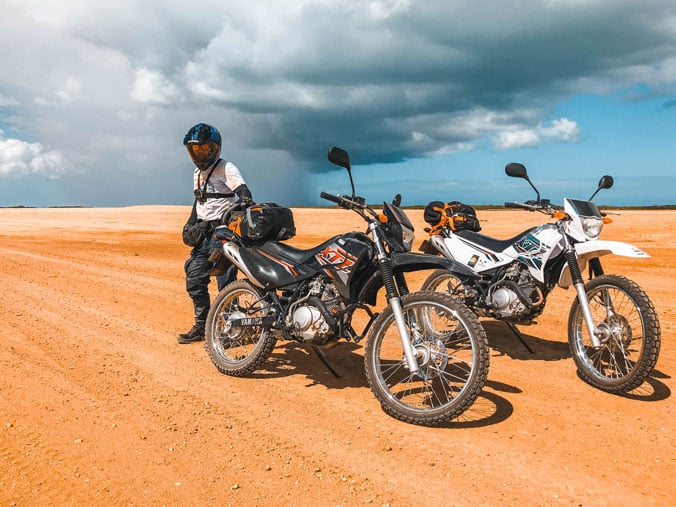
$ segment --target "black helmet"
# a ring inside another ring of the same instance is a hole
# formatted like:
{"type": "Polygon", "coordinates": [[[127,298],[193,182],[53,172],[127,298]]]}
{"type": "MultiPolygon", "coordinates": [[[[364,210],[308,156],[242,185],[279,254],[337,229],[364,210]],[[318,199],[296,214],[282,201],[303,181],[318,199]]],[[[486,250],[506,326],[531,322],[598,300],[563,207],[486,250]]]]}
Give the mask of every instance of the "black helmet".
{"type": "Polygon", "coordinates": [[[209,124],[199,123],[190,128],[185,136],[183,142],[187,149],[189,155],[197,168],[203,170],[211,166],[220,157],[221,149],[221,136],[217,129],[209,124]]]}

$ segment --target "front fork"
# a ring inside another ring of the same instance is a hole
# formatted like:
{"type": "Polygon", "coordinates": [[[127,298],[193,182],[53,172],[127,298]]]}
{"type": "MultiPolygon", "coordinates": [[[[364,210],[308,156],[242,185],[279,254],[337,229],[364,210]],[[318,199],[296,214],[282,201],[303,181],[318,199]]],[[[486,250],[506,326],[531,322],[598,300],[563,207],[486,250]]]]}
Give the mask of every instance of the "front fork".
{"type": "Polygon", "coordinates": [[[602,266],[599,257],[595,257],[590,259],[589,260],[589,265],[590,279],[594,277],[602,276],[604,274],[602,266]]]}
{"type": "MultiPolygon", "coordinates": [[[[404,317],[401,301],[395,282],[395,278],[392,269],[391,261],[384,249],[382,241],[378,233],[377,225],[369,228],[371,229],[376,247],[379,270],[381,274],[386,292],[386,296],[393,313],[400,337],[404,354],[408,368],[411,374],[416,374],[419,370],[417,358],[417,352],[412,343],[404,317]]],[[[404,291],[408,289],[403,287],[404,291]]]]}
{"type": "MultiPolygon", "coordinates": [[[[566,250],[565,254],[572,280],[590,337],[594,348],[598,348],[602,345],[599,337],[604,333],[599,328],[595,326],[589,303],[584,285],[584,281],[579,266],[574,246],[568,243],[566,246],[566,250]]],[[[593,274],[597,276],[597,269],[601,270],[600,263],[597,258],[591,259],[598,262],[589,266],[593,274]]]]}

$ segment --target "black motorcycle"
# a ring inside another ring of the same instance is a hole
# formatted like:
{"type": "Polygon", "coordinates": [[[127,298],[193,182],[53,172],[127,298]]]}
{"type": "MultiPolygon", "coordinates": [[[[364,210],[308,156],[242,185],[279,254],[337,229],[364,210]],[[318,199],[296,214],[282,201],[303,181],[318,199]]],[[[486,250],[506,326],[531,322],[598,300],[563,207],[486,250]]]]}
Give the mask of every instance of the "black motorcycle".
{"type": "Polygon", "coordinates": [[[459,416],[475,401],[486,380],[489,364],[489,352],[486,335],[476,316],[465,305],[446,294],[431,292],[408,292],[404,273],[421,270],[446,269],[464,278],[478,276],[452,260],[411,252],[414,236],[413,225],[400,207],[400,195],[391,203],[384,203],[382,215],[366,204],[364,198],[355,196],[349,156],[344,150],[334,147],[329,150],[329,161],[348,170],[352,191],[351,197],[320,193],[321,197],[360,215],[368,224],[367,233],[349,232],[335,236],[307,251],[276,241],[252,243],[226,226],[218,228],[216,235],[221,241],[223,255],[243,273],[245,278],[230,283],[220,291],[211,307],[206,328],[206,348],[213,363],[224,375],[243,376],[258,368],[271,353],[278,338],[309,344],[318,351],[340,339],[359,342],[369,333],[365,349],[365,370],[370,387],[385,412],[398,419],[414,424],[437,425],[459,416]],[[377,313],[371,310],[382,286],[389,305],[377,313]],[[353,328],[353,317],[358,310],[369,318],[360,333],[353,328]]]}

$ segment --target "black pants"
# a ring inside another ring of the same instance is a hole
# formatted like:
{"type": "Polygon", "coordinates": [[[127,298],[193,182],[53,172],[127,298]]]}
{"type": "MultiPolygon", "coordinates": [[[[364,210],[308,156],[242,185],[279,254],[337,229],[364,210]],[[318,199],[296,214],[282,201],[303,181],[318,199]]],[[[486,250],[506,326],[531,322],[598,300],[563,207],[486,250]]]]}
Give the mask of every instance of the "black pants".
{"type": "MultiPolygon", "coordinates": [[[[209,272],[213,265],[208,259],[215,245],[209,236],[199,245],[193,248],[188,259],[185,261],[184,269],[186,276],[186,289],[193,302],[195,322],[197,324],[205,324],[210,307],[210,298],[208,288],[210,281],[210,277],[209,272]]],[[[235,279],[237,275],[237,268],[231,265],[224,274],[216,277],[219,290],[226,285],[235,279]]]]}

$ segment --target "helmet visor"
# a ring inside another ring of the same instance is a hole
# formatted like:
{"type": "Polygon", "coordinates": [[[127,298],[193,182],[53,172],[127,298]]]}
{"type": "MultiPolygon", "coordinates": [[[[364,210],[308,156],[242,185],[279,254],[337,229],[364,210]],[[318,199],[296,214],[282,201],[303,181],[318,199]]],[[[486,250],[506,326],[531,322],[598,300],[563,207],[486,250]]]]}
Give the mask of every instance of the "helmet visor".
{"type": "Polygon", "coordinates": [[[187,149],[189,153],[192,160],[197,163],[200,162],[207,162],[211,160],[218,152],[218,146],[214,141],[202,144],[198,143],[187,143],[187,149]]]}

